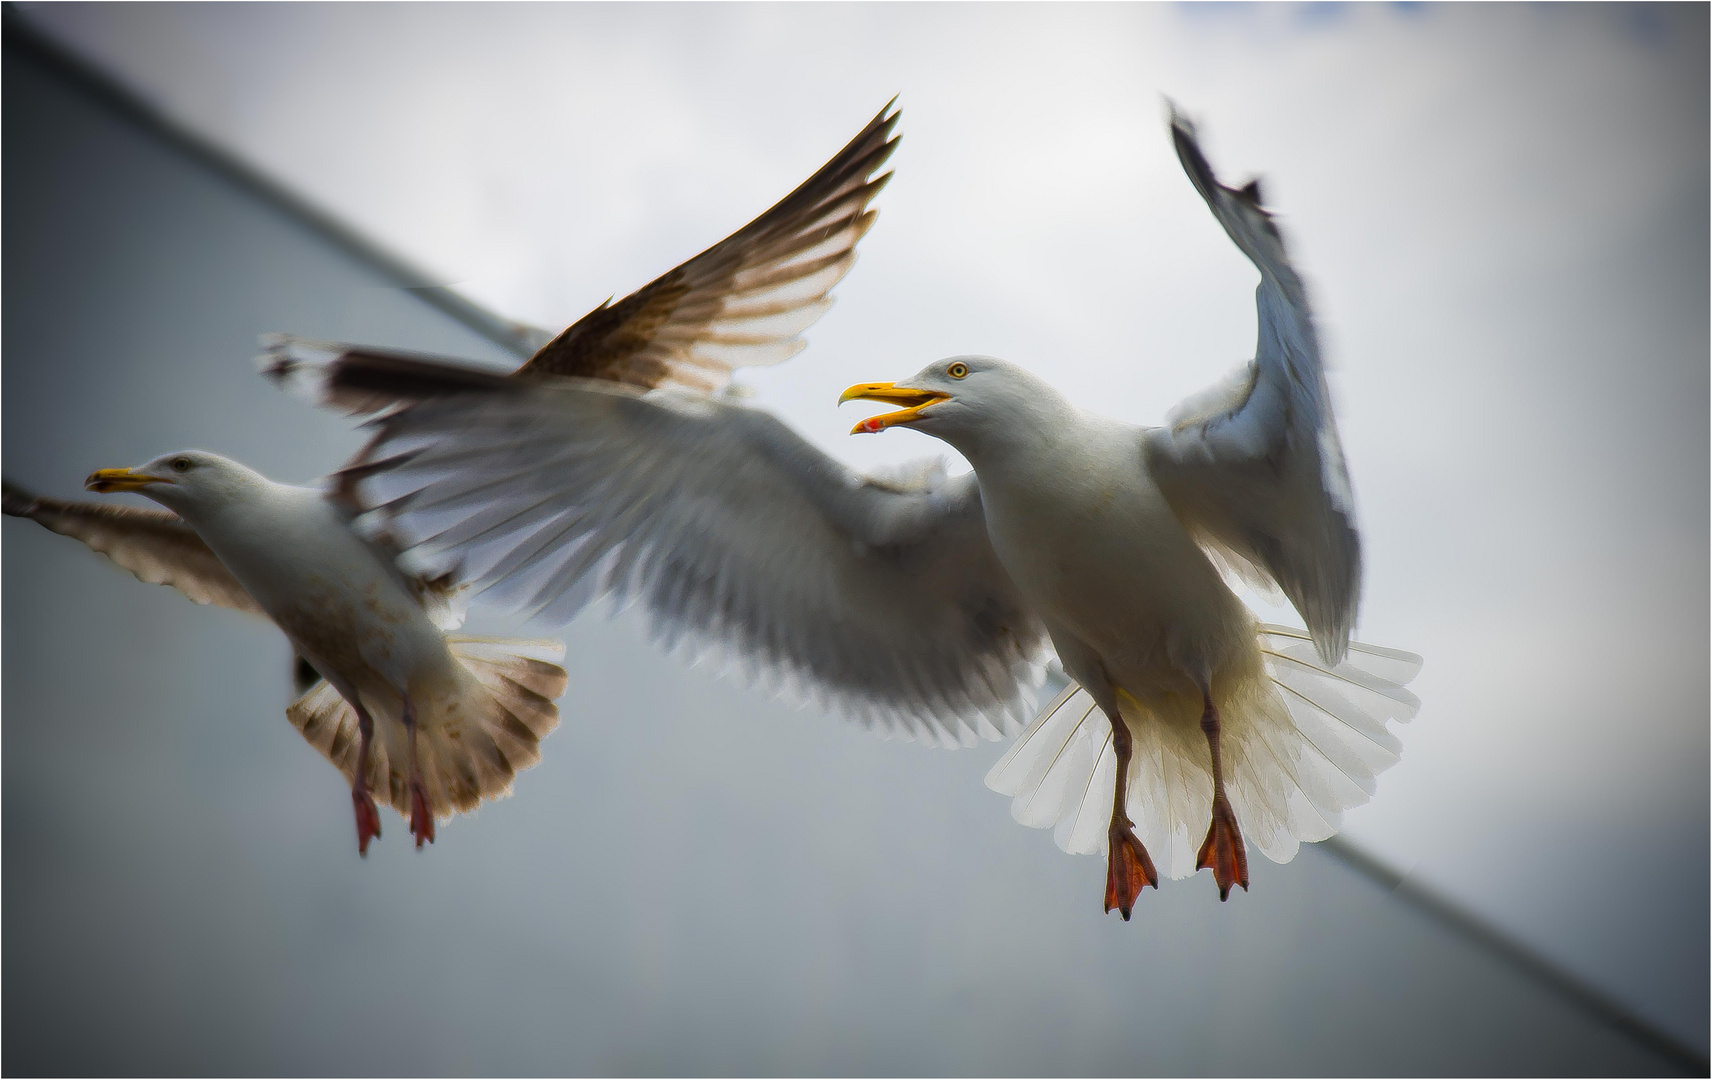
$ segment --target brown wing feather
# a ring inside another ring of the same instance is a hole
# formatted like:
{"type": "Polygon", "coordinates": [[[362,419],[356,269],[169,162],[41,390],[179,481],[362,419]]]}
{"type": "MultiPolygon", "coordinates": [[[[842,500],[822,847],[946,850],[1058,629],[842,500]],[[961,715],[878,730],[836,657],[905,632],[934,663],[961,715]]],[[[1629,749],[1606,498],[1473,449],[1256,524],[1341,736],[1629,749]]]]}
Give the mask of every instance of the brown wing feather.
{"type": "MultiPolygon", "coordinates": [[[[800,336],[830,305],[829,292],[853,265],[855,245],[872,225],[877,212],[867,207],[892,175],[871,175],[891,156],[898,139],[890,135],[900,115],[890,102],[844,149],[788,196],[737,232],[616,303],[604,302],[544,346],[511,377],[526,381],[565,376],[611,381],[645,390],[670,385],[709,394],[721,388],[735,367],[774,363],[794,355],[806,344],[800,336]]],[[[267,334],[259,361],[263,373],[282,385],[294,385],[323,404],[353,414],[373,414],[409,401],[473,390],[492,390],[503,375],[472,370],[459,362],[405,352],[267,334]],[[422,372],[440,366],[437,377],[423,379],[422,372]]]]}
{"type": "Polygon", "coordinates": [[[788,196],[736,233],[614,304],[605,302],[540,349],[516,374],[522,378],[556,375],[608,380],[647,389],[673,383],[704,392],[718,388],[736,365],[782,360],[802,347],[798,335],[820,314],[827,294],[853,262],[854,246],[871,225],[876,212],[866,209],[891,175],[869,178],[892,154],[898,140],[890,136],[900,114],[889,103],[843,150],[788,196]]]}
{"type": "Polygon", "coordinates": [[[36,495],[6,481],[0,503],[5,515],[32,519],[51,531],[77,539],[144,582],[170,585],[196,603],[216,605],[260,615],[266,614],[194,530],[176,515],[166,511],[87,502],[70,502],[36,495]]]}
{"type": "Polygon", "coordinates": [[[608,300],[578,321],[545,346],[515,373],[519,379],[552,375],[570,375],[607,380],[649,389],[666,381],[672,371],[666,358],[646,355],[646,349],[655,332],[671,315],[690,290],[682,281],[683,270],[680,266],[614,305],[608,300]]]}

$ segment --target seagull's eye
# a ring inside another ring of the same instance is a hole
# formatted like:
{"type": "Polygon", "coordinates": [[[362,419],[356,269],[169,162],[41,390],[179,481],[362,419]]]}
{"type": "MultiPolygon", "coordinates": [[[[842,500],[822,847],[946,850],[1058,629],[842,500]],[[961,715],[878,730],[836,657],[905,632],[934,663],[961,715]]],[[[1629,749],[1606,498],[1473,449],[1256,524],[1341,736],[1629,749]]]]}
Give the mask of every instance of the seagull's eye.
{"type": "Polygon", "coordinates": [[[969,369],[967,365],[961,362],[957,362],[950,365],[947,370],[947,374],[954,379],[964,379],[969,373],[969,369]]]}
{"type": "Polygon", "coordinates": [[[186,472],[190,470],[193,463],[188,457],[181,457],[176,458],[171,461],[170,465],[173,470],[180,473],[186,472]]]}

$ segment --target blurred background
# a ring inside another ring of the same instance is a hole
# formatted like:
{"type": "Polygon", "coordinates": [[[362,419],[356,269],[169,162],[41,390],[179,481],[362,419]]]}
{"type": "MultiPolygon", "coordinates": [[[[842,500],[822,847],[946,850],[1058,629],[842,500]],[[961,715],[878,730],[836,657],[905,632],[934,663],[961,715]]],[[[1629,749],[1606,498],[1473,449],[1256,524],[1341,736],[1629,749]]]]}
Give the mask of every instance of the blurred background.
{"type": "Polygon", "coordinates": [[[66,497],[89,471],[192,445],[228,453],[283,481],[311,482],[359,444],[348,423],[272,392],[250,368],[257,333],[280,330],[517,364],[509,318],[556,329],[724,237],[809,175],[895,93],[905,114],[878,225],[801,357],[741,376],[758,403],[859,468],[946,452],[913,432],[852,441],[836,394],[958,352],[990,352],[1029,365],[1086,407],[1144,424],[1253,353],[1255,274],[1208,215],[1171,154],[1161,94],[1199,118],[1209,155],[1227,179],[1261,175],[1316,302],[1367,549],[1361,638],[1422,653],[1421,711],[1373,802],[1348,814],[1349,846],[1251,866],[1254,890],[1220,906],[1210,880],[1169,882],[1126,924],[1099,914],[1103,864],[1063,855],[980,782],[1002,747],[946,752],[897,743],[659,657],[634,617],[591,612],[569,628],[563,723],[512,798],[450,824],[419,854],[393,814],[367,860],[357,858],[345,785],[285,722],[289,649],[272,626],[138,583],[73,542],[17,520],[4,526],[4,1070],[16,1073],[1651,1073],[1704,1068],[1708,1034],[1708,26],[1705,6],[125,5],[9,5],[4,13],[3,451],[8,478],[66,497]]]}

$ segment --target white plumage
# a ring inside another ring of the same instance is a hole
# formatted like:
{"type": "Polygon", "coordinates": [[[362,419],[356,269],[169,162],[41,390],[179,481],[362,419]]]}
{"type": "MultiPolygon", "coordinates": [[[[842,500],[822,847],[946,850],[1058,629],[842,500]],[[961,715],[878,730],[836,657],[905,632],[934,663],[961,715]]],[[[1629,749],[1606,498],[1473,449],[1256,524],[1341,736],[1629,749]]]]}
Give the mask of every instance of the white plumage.
{"type": "Polygon", "coordinates": [[[434,836],[433,821],[510,793],[513,776],[539,760],[538,742],[557,725],[556,697],[564,690],[563,647],[558,642],[446,637],[461,616],[443,581],[405,576],[395,566],[396,551],[353,533],[346,514],[318,490],[280,485],[220,455],[186,449],[131,469],[102,469],[88,479],[91,491],[136,491],[168,507],[173,514],[38,498],[8,484],[4,511],[81,540],[146,581],[171,584],[199,603],[211,602],[268,616],[323,678],[286,711],[293,725],[352,782],[361,851],[380,830],[371,791],[411,818],[418,845],[434,836]]]}
{"type": "MultiPolygon", "coordinates": [[[[1109,852],[1107,907],[1128,911],[1143,884],[1158,882],[1142,838],[1174,877],[1210,865],[1223,895],[1247,879],[1244,840],[1279,861],[1337,829],[1342,811],[1366,799],[1398,750],[1385,722],[1411,717],[1417,704],[1405,689],[1419,658],[1349,642],[1360,587],[1360,553],[1350,489],[1305,292],[1255,184],[1236,190],[1217,183],[1188,122],[1173,112],[1171,134],[1187,172],[1228,234],[1258,267],[1259,342],[1251,365],[1175,410],[1167,426],[1139,429],[1085,412],[1020,367],[988,357],[958,357],[931,365],[906,382],[853,386],[844,397],[887,401],[905,408],[858,423],[857,432],[907,425],[951,443],[972,463],[973,474],[901,484],[856,476],[762,412],[675,385],[656,389],[587,380],[476,379],[456,364],[372,358],[352,349],[315,370],[324,399],[339,401],[382,387],[388,400],[416,401],[374,420],[375,438],[345,470],[342,491],[375,525],[404,538],[418,567],[471,580],[476,590],[524,612],[562,621],[599,595],[640,601],[667,643],[688,639],[735,652],[845,709],[947,745],[1011,729],[1049,642],[1076,685],[1041,715],[989,777],[1028,825],[1055,826],[1066,850],[1109,852]],[[1261,626],[1224,581],[1227,573],[1280,590],[1304,617],[1307,631],[1261,626]],[[1190,847],[1210,809],[1213,823],[1198,851],[1190,847]]],[[[628,326],[644,342],[653,324],[628,326]]]]}
{"type": "MultiPolygon", "coordinates": [[[[1276,862],[1289,862],[1301,841],[1320,841],[1338,832],[1344,810],[1364,802],[1374,793],[1376,775],[1396,762],[1402,746],[1385,722],[1411,720],[1419,702],[1404,686],[1418,672],[1421,660],[1412,654],[1352,642],[1344,662],[1328,668],[1302,630],[1261,623],[1260,646],[1275,695],[1262,725],[1225,727],[1226,744],[1241,743],[1226,783],[1247,844],[1276,862]]],[[[1074,854],[1105,854],[1109,794],[1116,775],[1111,729],[1090,693],[1072,682],[1017,739],[985,778],[989,788],[1013,797],[1012,816],[1026,826],[1052,829],[1059,848],[1074,854]]],[[[1200,739],[1172,739],[1161,725],[1137,724],[1128,806],[1140,838],[1168,878],[1192,875],[1196,852],[1189,829],[1211,800],[1211,784],[1200,739]]]]}
{"type": "Polygon", "coordinates": [[[988,543],[975,478],[930,473],[915,482],[863,479],[826,457],[768,413],[717,400],[657,391],[647,396],[603,383],[510,389],[483,399],[444,398],[413,407],[383,423],[384,435],[359,467],[353,495],[392,531],[417,541],[409,559],[424,575],[456,574],[494,604],[559,624],[599,596],[640,603],[667,647],[726,655],[748,674],[827,702],[882,729],[939,745],[970,745],[1025,723],[1043,636],[1039,621],[1025,609],[988,543]]]}

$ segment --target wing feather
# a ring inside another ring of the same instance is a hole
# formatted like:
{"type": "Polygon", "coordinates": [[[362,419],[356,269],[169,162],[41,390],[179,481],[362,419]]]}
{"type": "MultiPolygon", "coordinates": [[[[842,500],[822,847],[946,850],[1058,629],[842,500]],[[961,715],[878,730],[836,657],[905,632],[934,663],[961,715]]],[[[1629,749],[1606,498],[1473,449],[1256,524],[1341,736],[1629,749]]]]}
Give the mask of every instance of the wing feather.
{"type": "Polygon", "coordinates": [[[1199,146],[1193,125],[1173,109],[1171,134],[1188,175],[1230,237],[1261,272],[1257,295],[1259,333],[1255,359],[1231,378],[1179,406],[1166,427],[1148,430],[1143,444],[1147,467],[1174,509],[1221,562],[1248,578],[1256,568],[1276,583],[1303,616],[1321,659],[1334,665],[1345,655],[1359,597],[1361,559],[1352,498],[1309,304],[1301,280],[1290,263],[1277,224],[1262,206],[1257,182],[1238,189],[1220,184],[1199,146]]]}
{"type": "MultiPolygon", "coordinates": [[[[554,380],[531,386],[510,380],[488,392],[435,396],[372,422],[377,434],[341,477],[342,496],[409,548],[408,561],[426,573],[455,573],[502,606],[560,623],[601,595],[643,606],[656,637],[668,648],[735,658],[750,676],[827,700],[848,714],[940,743],[965,743],[1013,729],[1022,720],[1045,637],[990,548],[974,477],[933,476],[921,483],[868,481],[819,452],[766,412],[675,391],[641,391],[602,380],[554,380]]],[[[430,381],[432,364],[409,376],[430,381]]]]}
{"type": "Polygon", "coordinates": [[[77,539],[144,582],[171,586],[199,605],[211,604],[259,615],[266,614],[194,530],[179,517],[167,511],[91,502],[72,502],[36,495],[6,480],[0,502],[5,515],[32,519],[51,531],[77,539]]]}
{"type": "MultiPolygon", "coordinates": [[[[856,245],[872,226],[878,212],[867,208],[892,175],[872,176],[890,156],[899,140],[891,134],[900,115],[890,102],[845,148],[789,195],[736,233],[615,303],[605,302],[542,346],[512,377],[529,381],[556,376],[605,380],[644,389],[668,387],[709,395],[726,386],[735,368],[780,363],[806,346],[800,335],[831,307],[830,291],[854,265],[856,245]]],[[[356,414],[375,413],[423,394],[407,375],[413,362],[436,358],[390,350],[267,334],[259,366],[279,384],[296,384],[325,404],[356,414]],[[364,362],[344,369],[345,383],[321,379],[343,357],[364,362]]],[[[466,367],[467,379],[480,385],[501,377],[500,373],[466,367]]]]}

